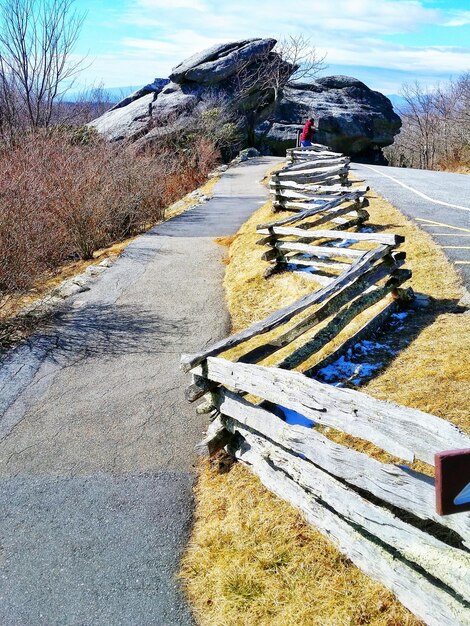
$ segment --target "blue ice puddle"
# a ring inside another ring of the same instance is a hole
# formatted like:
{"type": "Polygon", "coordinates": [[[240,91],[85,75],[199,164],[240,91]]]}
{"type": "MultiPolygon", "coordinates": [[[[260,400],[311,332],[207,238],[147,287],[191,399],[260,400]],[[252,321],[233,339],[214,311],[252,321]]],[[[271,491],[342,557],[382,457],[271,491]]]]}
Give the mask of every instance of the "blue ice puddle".
{"type": "Polygon", "coordinates": [[[309,428],[315,427],[315,423],[313,420],[309,419],[295,411],[284,407],[280,405],[277,405],[280,410],[284,416],[286,423],[292,425],[300,425],[309,428]]]}

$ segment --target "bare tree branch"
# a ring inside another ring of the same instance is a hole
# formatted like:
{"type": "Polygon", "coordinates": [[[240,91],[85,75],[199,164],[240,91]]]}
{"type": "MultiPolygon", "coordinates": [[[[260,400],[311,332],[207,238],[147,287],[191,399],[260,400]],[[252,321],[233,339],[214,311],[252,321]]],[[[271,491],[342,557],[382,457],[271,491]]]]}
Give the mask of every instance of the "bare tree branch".
{"type": "Polygon", "coordinates": [[[71,85],[75,76],[83,67],[83,59],[76,61],[72,60],[71,53],[77,41],[85,17],[74,9],[74,0],[0,0],[0,129],[32,127],[47,127],[51,122],[54,105],[71,85]]]}
{"type": "Polygon", "coordinates": [[[442,85],[438,85],[431,90],[426,88],[417,82],[403,85],[401,93],[404,99],[404,104],[400,109],[403,125],[400,133],[395,139],[394,144],[385,150],[386,155],[392,165],[403,165],[428,169],[470,167],[470,72],[466,72],[456,79],[442,85]]]}

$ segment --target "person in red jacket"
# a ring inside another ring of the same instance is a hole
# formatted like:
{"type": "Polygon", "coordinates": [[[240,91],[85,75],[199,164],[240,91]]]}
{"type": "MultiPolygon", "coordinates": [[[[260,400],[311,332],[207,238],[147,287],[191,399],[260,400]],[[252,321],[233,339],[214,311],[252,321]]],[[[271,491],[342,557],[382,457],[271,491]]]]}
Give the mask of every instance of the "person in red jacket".
{"type": "Polygon", "coordinates": [[[306,147],[311,146],[315,130],[314,127],[314,119],[310,118],[306,123],[303,129],[302,133],[300,137],[300,142],[301,146],[306,147]]]}

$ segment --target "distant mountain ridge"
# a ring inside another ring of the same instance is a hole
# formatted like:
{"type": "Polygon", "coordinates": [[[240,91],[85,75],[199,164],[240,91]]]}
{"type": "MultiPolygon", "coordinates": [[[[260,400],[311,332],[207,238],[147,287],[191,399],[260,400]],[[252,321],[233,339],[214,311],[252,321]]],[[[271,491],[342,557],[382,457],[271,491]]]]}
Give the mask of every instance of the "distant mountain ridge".
{"type": "MultiPolygon", "coordinates": [[[[113,105],[124,99],[128,96],[138,91],[144,87],[143,85],[129,85],[131,86],[106,87],[102,88],[103,95],[109,99],[111,104],[113,105]]],[[[94,90],[92,88],[81,91],[69,91],[64,98],[66,102],[75,102],[83,98],[83,93],[94,90]]],[[[162,81],[164,85],[169,79],[156,78],[154,82],[162,81]]]]}
{"type": "Polygon", "coordinates": [[[399,110],[405,106],[406,102],[404,97],[398,94],[390,94],[386,96],[388,97],[388,98],[392,103],[394,110],[399,113],[399,110]]]}

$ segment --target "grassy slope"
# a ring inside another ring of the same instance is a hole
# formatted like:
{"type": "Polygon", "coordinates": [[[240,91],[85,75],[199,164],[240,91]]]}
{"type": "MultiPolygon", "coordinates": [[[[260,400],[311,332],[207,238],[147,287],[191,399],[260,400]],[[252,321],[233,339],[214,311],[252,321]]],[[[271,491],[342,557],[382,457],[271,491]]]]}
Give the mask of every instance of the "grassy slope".
{"type": "MultiPolygon", "coordinates": [[[[196,494],[196,520],[190,545],[183,562],[182,576],[201,626],[254,626],[330,626],[368,624],[376,626],[408,626],[420,623],[384,588],[366,576],[347,560],[319,532],[305,524],[293,508],[273,496],[241,465],[235,465],[228,474],[218,475],[211,471],[207,463],[202,463],[196,494]]],[[[461,295],[460,281],[456,272],[430,238],[380,197],[371,193],[370,222],[383,232],[395,232],[406,236],[407,266],[413,270],[412,288],[434,298],[432,306],[427,310],[415,314],[401,340],[403,349],[378,376],[363,388],[367,393],[431,412],[450,420],[470,432],[465,385],[470,380],[468,367],[462,363],[462,354],[470,351],[470,316],[458,311],[456,304],[461,295]]],[[[266,281],[261,276],[266,265],[260,261],[261,248],[256,245],[255,224],[269,220],[270,207],[266,204],[240,230],[230,247],[225,283],[228,304],[235,330],[243,328],[317,287],[308,279],[288,273],[275,276],[266,281]]]]}

